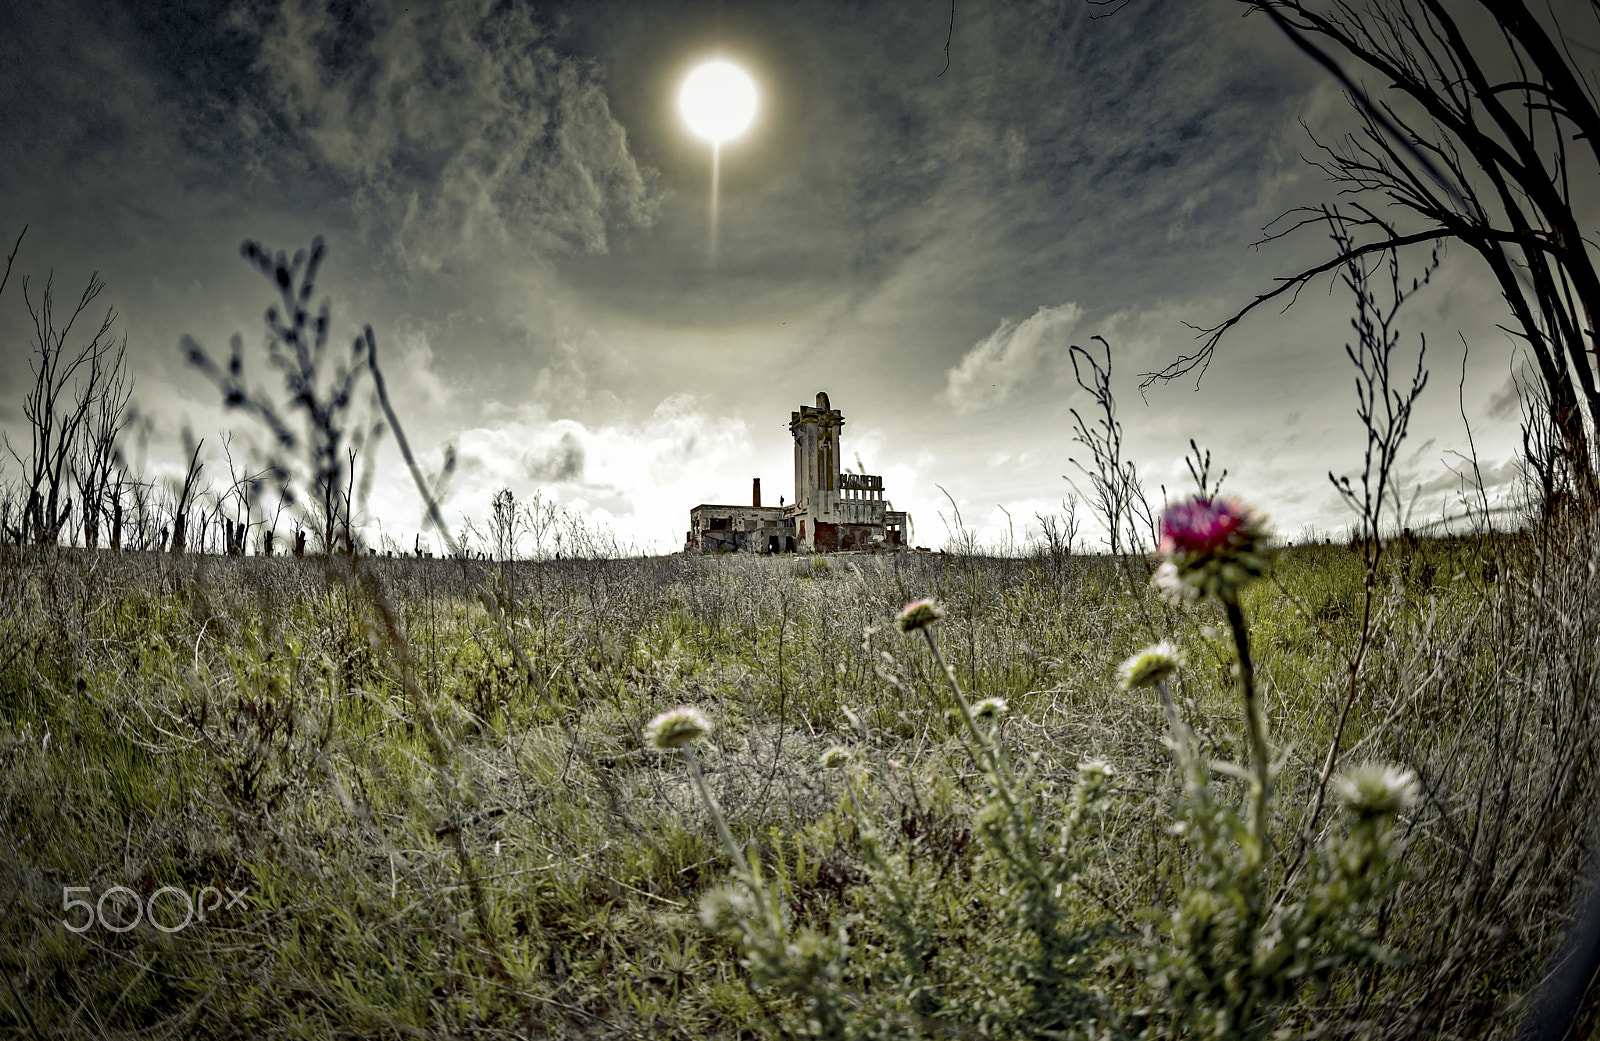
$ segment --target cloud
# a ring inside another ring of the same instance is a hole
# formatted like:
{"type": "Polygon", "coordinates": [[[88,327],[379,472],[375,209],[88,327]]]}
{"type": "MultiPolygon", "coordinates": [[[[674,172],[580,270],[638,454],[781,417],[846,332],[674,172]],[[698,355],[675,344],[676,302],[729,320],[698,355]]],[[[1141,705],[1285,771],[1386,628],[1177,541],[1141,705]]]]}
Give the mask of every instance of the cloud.
{"type": "MultiPolygon", "coordinates": [[[[536,406],[507,422],[449,430],[445,439],[458,446],[458,462],[444,514],[454,531],[466,517],[481,526],[488,518],[493,495],[508,487],[521,502],[538,495],[567,509],[626,544],[651,553],[680,549],[689,508],[700,502],[742,501],[748,493],[752,449],[749,430],[742,421],[708,413],[696,399],[678,394],[662,400],[641,420],[588,424],[569,419],[552,420],[536,406]]],[[[416,495],[402,469],[381,467],[372,502],[373,517],[402,517],[415,510],[416,495]]],[[[409,547],[417,529],[387,530],[383,533],[409,547]]],[[[437,472],[437,456],[424,449],[423,470],[437,472]]]]}
{"type": "Polygon", "coordinates": [[[409,323],[404,323],[386,338],[389,342],[379,344],[380,360],[385,361],[393,357],[393,364],[383,365],[393,395],[396,400],[433,409],[443,408],[451,401],[451,393],[438,369],[436,352],[426,331],[416,328],[409,323]]]}
{"type": "Polygon", "coordinates": [[[1503,384],[1491,395],[1487,407],[1487,414],[1492,420],[1503,421],[1521,417],[1525,411],[1531,395],[1536,408],[1542,391],[1538,375],[1526,359],[1521,358],[1503,384]]]}
{"type": "Polygon", "coordinates": [[[478,254],[488,245],[543,257],[607,250],[609,227],[650,225],[658,198],[652,173],[634,161],[624,128],[613,118],[605,86],[593,66],[556,53],[540,23],[517,5],[486,6],[462,1],[408,5],[396,0],[352,9],[320,0],[285,0],[270,17],[237,16],[238,28],[260,34],[257,66],[266,88],[239,119],[263,151],[283,152],[277,135],[287,135],[304,162],[347,187],[368,230],[382,233],[411,268],[439,270],[458,254],[478,254]]]}
{"type": "Polygon", "coordinates": [[[572,482],[582,479],[585,457],[584,447],[570,430],[563,433],[557,445],[543,452],[529,452],[523,456],[523,471],[528,479],[537,482],[572,482]]]}
{"type": "Polygon", "coordinates": [[[946,374],[946,387],[941,397],[959,412],[965,413],[1004,402],[1015,388],[1029,380],[1044,361],[1064,353],[1083,312],[1077,304],[1071,302],[1054,307],[1043,307],[1021,323],[1005,318],[995,331],[972,347],[946,374]]]}

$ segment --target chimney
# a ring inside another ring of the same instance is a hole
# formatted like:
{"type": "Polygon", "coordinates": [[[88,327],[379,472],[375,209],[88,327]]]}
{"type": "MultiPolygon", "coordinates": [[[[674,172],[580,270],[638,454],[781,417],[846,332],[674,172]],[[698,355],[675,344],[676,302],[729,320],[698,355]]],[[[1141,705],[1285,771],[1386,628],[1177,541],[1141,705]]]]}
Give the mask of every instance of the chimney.
{"type": "Polygon", "coordinates": [[[754,478],[752,492],[752,507],[761,507],[761,490],[759,478],[754,478]]]}

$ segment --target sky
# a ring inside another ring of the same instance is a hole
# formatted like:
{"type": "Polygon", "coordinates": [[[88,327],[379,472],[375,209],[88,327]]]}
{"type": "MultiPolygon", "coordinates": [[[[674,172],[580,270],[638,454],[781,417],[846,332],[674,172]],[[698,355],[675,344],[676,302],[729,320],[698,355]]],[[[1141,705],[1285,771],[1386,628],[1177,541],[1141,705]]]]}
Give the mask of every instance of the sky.
{"type": "MultiPolygon", "coordinates": [[[[1080,1],[960,4],[938,2],[588,0],[578,3],[267,0],[147,4],[71,1],[0,5],[0,239],[26,232],[0,306],[0,425],[14,446],[27,444],[21,409],[34,339],[27,309],[52,274],[63,299],[98,272],[127,343],[141,425],[127,452],[152,477],[177,473],[186,430],[206,440],[207,476],[225,474],[224,432],[238,461],[264,451],[265,431],[221,402],[178,345],[187,334],[220,358],[241,334],[250,385],[283,397],[262,345],[273,287],[239,255],[245,239],[292,253],[322,235],[329,249],[316,288],[331,304],[334,351],[371,324],[393,403],[425,469],[437,471],[449,444],[459,460],[443,511],[452,524],[485,518],[496,490],[557,502],[642,553],[680,550],[692,505],[746,502],[755,476],[768,503],[793,495],[789,413],[825,390],[845,418],[841,458],[885,479],[887,498],[914,517],[916,544],[944,546],[958,515],[989,546],[1024,546],[1070,493],[1087,491],[1071,412],[1093,407],[1075,381],[1069,348],[1106,340],[1126,446],[1155,504],[1191,491],[1184,459],[1192,437],[1228,475],[1224,489],[1262,509],[1286,539],[1351,523],[1327,475],[1361,473],[1363,442],[1350,359],[1352,294],[1331,278],[1313,283],[1286,312],[1264,307],[1227,336],[1205,376],[1140,388],[1139,376],[1195,347],[1193,326],[1214,326],[1283,276],[1328,256],[1329,239],[1315,228],[1252,249],[1279,213],[1332,201],[1332,189],[1305,157],[1355,124],[1340,89],[1263,18],[1241,18],[1232,0],[1136,0],[1110,17],[1080,1]],[[710,225],[711,147],[688,132],[674,104],[683,76],[712,57],[739,63],[758,85],[759,109],[749,132],[720,146],[716,243],[710,225]]],[[[1514,498],[1519,416],[1503,302],[1477,258],[1457,248],[1402,312],[1404,366],[1424,340],[1430,377],[1401,457],[1401,493],[1416,524],[1458,513],[1473,450],[1493,501],[1514,498]]],[[[419,499],[390,436],[377,441],[366,533],[408,547],[425,524],[419,499]]],[[[1405,278],[1422,274],[1427,250],[1402,258],[1405,278]]]]}

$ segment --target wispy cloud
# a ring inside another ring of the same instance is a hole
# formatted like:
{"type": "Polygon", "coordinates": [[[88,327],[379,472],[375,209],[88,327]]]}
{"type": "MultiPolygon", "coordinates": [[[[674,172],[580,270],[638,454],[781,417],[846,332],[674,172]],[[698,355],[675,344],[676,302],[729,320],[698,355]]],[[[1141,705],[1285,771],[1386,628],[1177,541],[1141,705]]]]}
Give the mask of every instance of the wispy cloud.
{"type": "Polygon", "coordinates": [[[946,385],[942,398],[960,412],[965,413],[1004,402],[1015,389],[1029,381],[1046,361],[1065,355],[1083,312],[1077,304],[1069,302],[1055,307],[1042,307],[1032,316],[1020,322],[1007,318],[989,335],[972,347],[946,374],[946,385]]]}
{"type": "MultiPolygon", "coordinates": [[[[491,498],[504,487],[525,501],[536,493],[571,510],[642,551],[665,552],[680,548],[688,505],[742,499],[749,482],[750,432],[743,422],[709,412],[701,402],[686,396],[672,396],[660,402],[642,419],[589,424],[569,419],[551,419],[541,408],[528,408],[523,415],[490,425],[473,425],[446,431],[443,440],[456,446],[458,462],[444,514],[451,519],[487,516],[491,498]]],[[[400,468],[379,466],[380,478],[373,492],[372,515],[385,518],[417,517],[416,494],[400,468]]],[[[388,530],[388,534],[409,546],[416,529],[388,530]]],[[[438,469],[438,456],[431,456],[424,469],[438,469]]]]}

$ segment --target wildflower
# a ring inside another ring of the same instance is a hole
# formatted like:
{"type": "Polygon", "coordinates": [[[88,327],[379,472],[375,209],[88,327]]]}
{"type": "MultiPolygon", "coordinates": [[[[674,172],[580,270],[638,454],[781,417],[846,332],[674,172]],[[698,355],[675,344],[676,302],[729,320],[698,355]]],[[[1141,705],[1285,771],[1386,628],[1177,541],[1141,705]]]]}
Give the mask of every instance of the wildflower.
{"type": "Polygon", "coordinates": [[[736,928],[740,922],[753,916],[754,908],[748,894],[742,887],[730,886],[720,886],[709,891],[703,895],[700,902],[699,917],[704,927],[713,932],[724,932],[736,928]]]}
{"type": "Polygon", "coordinates": [[[1232,600],[1240,588],[1267,572],[1275,554],[1269,545],[1264,516],[1232,500],[1196,498],[1171,505],[1162,516],[1159,552],[1166,558],[1155,574],[1155,584],[1171,598],[1232,600]]]}
{"type": "Polygon", "coordinates": [[[1087,791],[1093,792],[1104,786],[1114,776],[1115,772],[1109,764],[1099,759],[1090,759],[1082,762],[1078,765],[1079,784],[1084,786],[1087,791]]]}
{"type": "Polygon", "coordinates": [[[992,719],[996,720],[1007,712],[1008,704],[1004,698],[990,697],[980,701],[972,707],[972,715],[978,719],[992,719]]]}
{"type": "Polygon", "coordinates": [[[822,768],[827,769],[835,769],[844,766],[851,757],[850,751],[842,746],[836,745],[827,749],[821,756],[819,761],[822,768]]]}
{"type": "Polygon", "coordinates": [[[1168,641],[1163,641],[1145,648],[1125,661],[1118,669],[1118,683],[1125,690],[1150,687],[1161,682],[1183,665],[1183,657],[1176,647],[1168,641]]]}
{"type": "Polygon", "coordinates": [[[927,627],[945,616],[945,610],[930,598],[923,598],[906,605],[896,617],[896,623],[902,632],[909,633],[927,627]]]}
{"type": "Polygon", "coordinates": [[[1349,771],[1334,780],[1335,793],[1353,813],[1361,817],[1367,817],[1396,814],[1414,805],[1417,795],[1415,775],[1409,770],[1397,766],[1368,762],[1349,771]]]}
{"type": "Polygon", "coordinates": [[[646,740],[651,747],[661,751],[670,751],[691,743],[710,733],[713,728],[712,724],[699,709],[689,706],[683,706],[657,715],[646,727],[646,740]]]}

